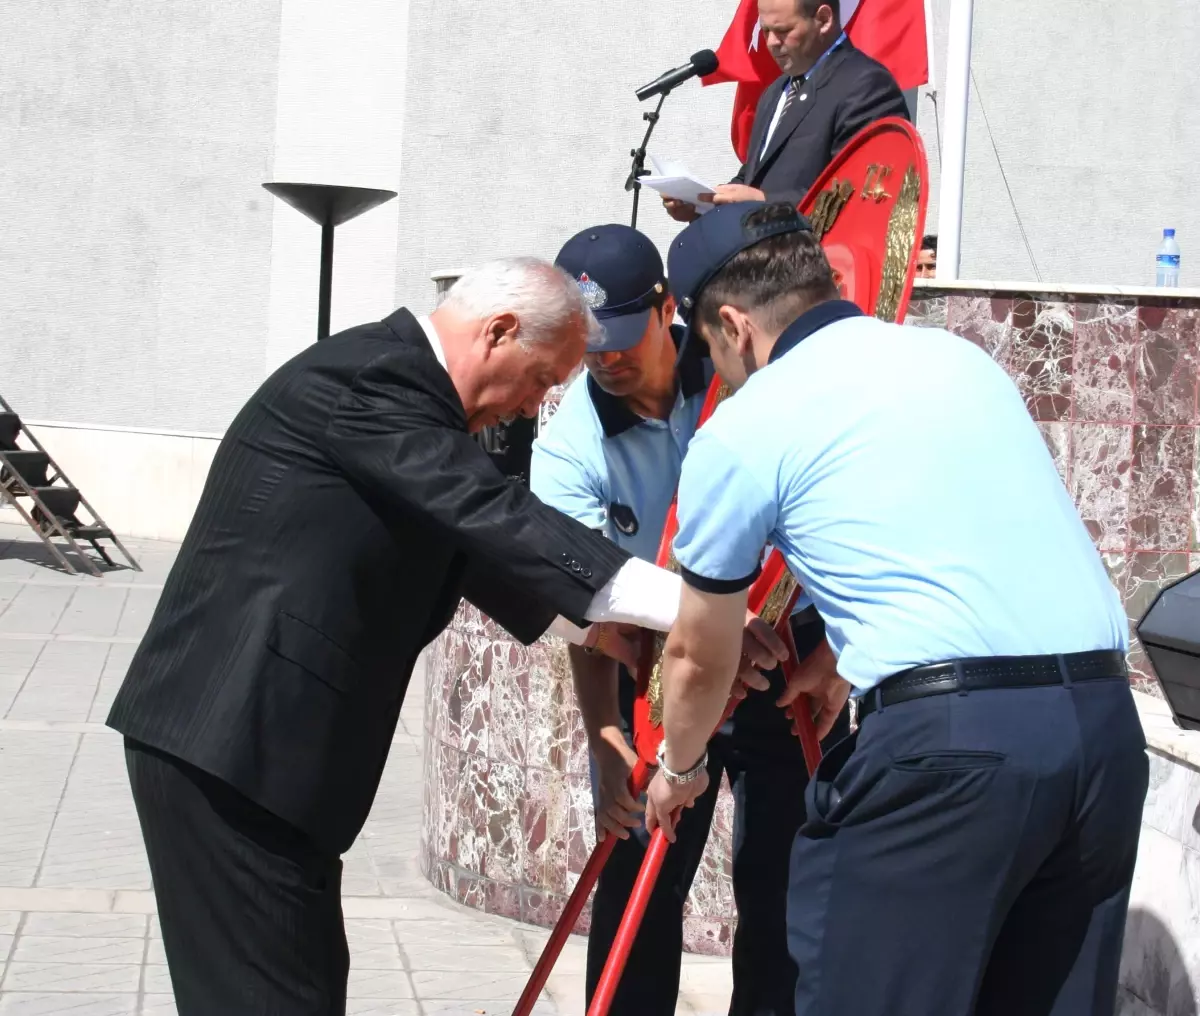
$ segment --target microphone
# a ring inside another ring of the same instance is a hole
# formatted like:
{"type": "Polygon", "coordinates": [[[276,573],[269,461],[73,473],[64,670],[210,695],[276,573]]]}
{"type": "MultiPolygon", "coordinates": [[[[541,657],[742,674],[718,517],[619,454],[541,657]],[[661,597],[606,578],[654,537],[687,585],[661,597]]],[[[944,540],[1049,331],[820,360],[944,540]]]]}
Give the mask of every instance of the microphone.
{"type": "Polygon", "coordinates": [[[696,76],[707,76],[718,70],[718,60],[713,50],[702,50],[692,55],[688,63],[666,72],[650,83],[636,90],[637,100],[643,101],[654,96],[667,93],[679,85],[696,76]]]}

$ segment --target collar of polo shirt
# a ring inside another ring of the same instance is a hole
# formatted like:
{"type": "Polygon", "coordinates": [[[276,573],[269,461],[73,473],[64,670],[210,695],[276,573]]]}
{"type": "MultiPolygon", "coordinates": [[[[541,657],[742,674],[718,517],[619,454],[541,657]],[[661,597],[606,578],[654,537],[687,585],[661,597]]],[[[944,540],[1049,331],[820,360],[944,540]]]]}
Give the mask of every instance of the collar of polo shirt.
{"type": "Polygon", "coordinates": [[[856,316],[864,316],[863,311],[853,302],[842,300],[831,300],[817,305],[804,313],[783,331],[776,341],[768,358],[768,365],[775,362],[805,339],[821,329],[837,321],[856,316]]]}
{"type": "MultiPolygon", "coordinates": [[[[630,410],[622,399],[606,392],[589,373],[587,380],[587,390],[606,438],[613,438],[644,422],[643,418],[630,410]]],[[[704,391],[707,384],[703,355],[689,355],[697,346],[689,344],[690,350],[685,352],[677,364],[676,371],[680,391],[686,400],[704,391]]],[[[681,326],[671,326],[671,336],[677,348],[682,341],[684,332],[681,326]]]]}

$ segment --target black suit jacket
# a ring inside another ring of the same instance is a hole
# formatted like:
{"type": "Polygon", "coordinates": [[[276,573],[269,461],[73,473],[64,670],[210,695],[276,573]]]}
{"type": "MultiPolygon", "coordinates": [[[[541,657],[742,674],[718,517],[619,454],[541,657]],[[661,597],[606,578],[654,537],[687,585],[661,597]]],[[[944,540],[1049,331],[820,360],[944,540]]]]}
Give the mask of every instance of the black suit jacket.
{"type": "Polygon", "coordinates": [[[196,511],[145,636],[107,719],[116,730],[201,768],[304,831],[325,849],[343,852],[353,843],[373,802],[413,665],[421,649],[444,629],[464,596],[526,643],[536,640],[558,613],[580,624],[593,596],[628,558],[612,542],[546,506],[520,485],[507,481],[469,435],[462,403],[413,316],[401,309],[384,321],[352,329],[308,348],[269,377],[239,413],[220,445],[196,511]]]}
{"type": "Polygon", "coordinates": [[[857,133],[874,121],[895,115],[909,119],[907,104],[892,74],[881,64],[860,52],[847,40],[815,69],[800,89],[805,100],[796,99],[772,135],[765,152],[762,142],[775,114],[782,93],[790,79],[782,75],[761,95],[754,121],[747,160],[733,181],[764,190],[767,200],[798,204],[830,162],[857,133]]]}

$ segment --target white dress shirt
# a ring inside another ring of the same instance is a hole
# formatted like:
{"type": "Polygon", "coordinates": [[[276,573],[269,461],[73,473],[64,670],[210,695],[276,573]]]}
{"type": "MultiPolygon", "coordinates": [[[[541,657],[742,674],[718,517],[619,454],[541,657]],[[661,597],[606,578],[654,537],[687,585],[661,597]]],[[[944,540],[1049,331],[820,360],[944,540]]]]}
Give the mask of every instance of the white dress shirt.
{"type": "MultiPolygon", "coordinates": [[[[635,624],[658,631],[669,631],[677,615],[682,582],[679,576],[636,558],[630,558],[594,596],[584,617],[591,622],[617,622],[635,624]]],[[[589,628],[581,628],[559,616],[549,627],[548,632],[575,644],[583,644],[589,635],[589,628]]],[[[440,365],[447,369],[444,348],[430,317],[419,318],[419,323],[440,365]]]]}

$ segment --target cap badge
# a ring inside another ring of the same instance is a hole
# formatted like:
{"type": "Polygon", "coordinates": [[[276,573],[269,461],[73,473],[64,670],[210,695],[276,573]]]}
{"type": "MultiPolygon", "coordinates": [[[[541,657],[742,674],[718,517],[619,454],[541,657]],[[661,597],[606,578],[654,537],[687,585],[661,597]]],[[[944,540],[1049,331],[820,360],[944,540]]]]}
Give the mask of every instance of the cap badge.
{"type": "Polygon", "coordinates": [[[585,302],[591,310],[596,310],[604,306],[608,298],[606,291],[597,283],[590,279],[589,275],[585,271],[577,280],[585,302]]]}

